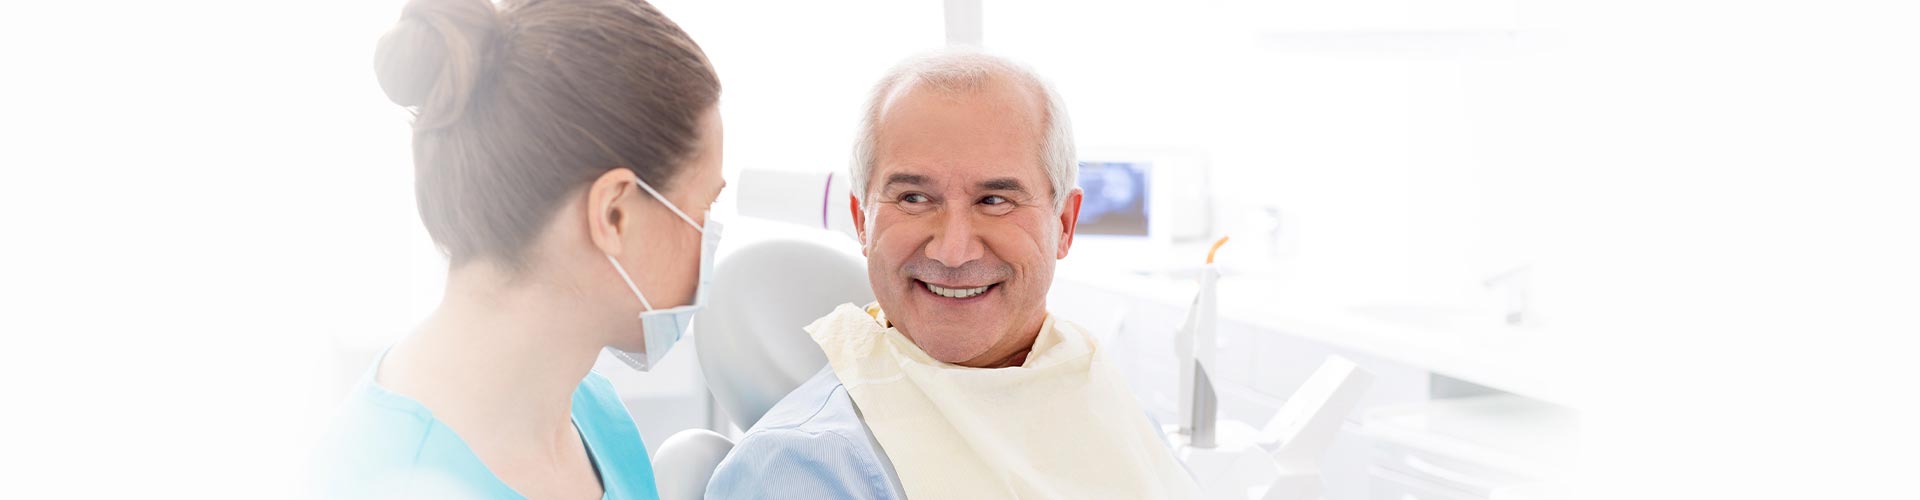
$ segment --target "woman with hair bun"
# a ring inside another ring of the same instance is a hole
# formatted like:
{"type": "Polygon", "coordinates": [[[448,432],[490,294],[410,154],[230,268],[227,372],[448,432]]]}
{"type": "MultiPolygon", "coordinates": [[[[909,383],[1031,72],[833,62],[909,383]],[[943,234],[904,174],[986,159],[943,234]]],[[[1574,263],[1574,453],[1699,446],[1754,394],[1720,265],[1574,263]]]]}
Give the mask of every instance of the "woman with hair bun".
{"type": "Polygon", "coordinates": [[[418,213],[432,239],[450,260],[443,300],[429,318],[382,354],[348,396],[319,455],[317,493],[328,498],[657,498],[653,474],[636,425],[606,379],[590,371],[602,348],[642,371],[652,367],[679,338],[705,293],[720,226],[705,215],[722,188],[719,82],[704,52],[676,24],[642,0],[412,0],[377,47],[374,62],[379,83],[391,100],[413,112],[413,163],[418,213]]]}

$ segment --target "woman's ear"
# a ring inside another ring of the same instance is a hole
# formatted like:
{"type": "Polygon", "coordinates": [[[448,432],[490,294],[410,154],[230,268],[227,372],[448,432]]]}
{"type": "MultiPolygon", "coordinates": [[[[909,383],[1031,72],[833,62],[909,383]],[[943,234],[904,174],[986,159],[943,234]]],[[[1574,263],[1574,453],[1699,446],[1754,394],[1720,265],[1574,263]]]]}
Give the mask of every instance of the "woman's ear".
{"type": "Polygon", "coordinates": [[[605,255],[620,256],[624,249],[624,241],[622,235],[633,227],[633,214],[622,205],[630,201],[631,197],[637,196],[636,177],[629,168],[614,168],[605,172],[589,185],[585,195],[587,232],[592,243],[605,255]]]}

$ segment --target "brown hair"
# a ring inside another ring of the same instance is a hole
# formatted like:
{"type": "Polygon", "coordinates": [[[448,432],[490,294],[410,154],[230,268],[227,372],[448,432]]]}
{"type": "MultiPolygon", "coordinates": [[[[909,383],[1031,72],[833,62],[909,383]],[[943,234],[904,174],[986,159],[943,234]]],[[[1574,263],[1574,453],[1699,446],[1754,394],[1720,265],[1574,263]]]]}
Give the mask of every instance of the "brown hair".
{"type": "Polygon", "coordinates": [[[410,0],[400,20],[380,41],[374,59],[379,83],[392,101],[415,112],[413,141],[418,211],[430,235],[455,265],[482,255],[522,269],[528,245],[544,227],[566,195],[613,168],[629,168],[644,181],[666,192],[692,152],[699,137],[699,119],[718,102],[719,81],[703,51],[677,25],[643,0],[508,0],[497,8],[487,0],[410,0]]]}

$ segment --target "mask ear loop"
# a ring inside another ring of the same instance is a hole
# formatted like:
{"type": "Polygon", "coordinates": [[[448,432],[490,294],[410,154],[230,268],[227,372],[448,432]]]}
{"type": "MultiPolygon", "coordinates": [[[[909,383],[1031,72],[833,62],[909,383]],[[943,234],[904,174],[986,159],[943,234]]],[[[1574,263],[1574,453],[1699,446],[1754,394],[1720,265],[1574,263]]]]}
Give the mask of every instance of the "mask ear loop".
{"type": "MultiPolygon", "coordinates": [[[[603,254],[614,268],[623,281],[637,297],[649,312],[654,309],[638,288],[624,268],[614,257],[609,254],[603,254]]],[[[609,210],[611,207],[611,201],[609,201],[609,210]]]]}
{"type": "Polygon", "coordinates": [[[644,181],[636,178],[636,184],[643,189],[668,208],[674,213],[697,230],[705,231],[701,224],[697,223],[690,217],[644,181]]]}
{"type": "MultiPolygon", "coordinates": [[[[688,215],[666,199],[643,180],[638,177],[639,172],[635,169],[636,183],[651,195],[665,205],[674,213],[698,230],[704,231],[702,225],[694,222],[688,215]]],[[[617,159],[617,155],[596,137],[581,126],[562,120],[563,124],[571,127],[593,142],[605,153],[617,159]]],[[[621,164],[631,164],[622,161],[621,164]]]]}
{"type": "MultiPolygon", "coordinates": [[[[660,202],[679,217],[697,230],[705,231],[701,224],[697,223],[644,181],[636,178],[636,184],[660,202]]],[[[621,265],[610,255],[605,255],[620,277],[641,302],[648,311],[655,310],[644,296],[621,265]]]]}
{"type": "Polygon", "coordinates": [[[654,309],[649,302],[639,290],[628,274],[620,264],[610,255],[606,255],[606,257],[626,284],[640,300],[645,308],[650,312],[654,309]]]}

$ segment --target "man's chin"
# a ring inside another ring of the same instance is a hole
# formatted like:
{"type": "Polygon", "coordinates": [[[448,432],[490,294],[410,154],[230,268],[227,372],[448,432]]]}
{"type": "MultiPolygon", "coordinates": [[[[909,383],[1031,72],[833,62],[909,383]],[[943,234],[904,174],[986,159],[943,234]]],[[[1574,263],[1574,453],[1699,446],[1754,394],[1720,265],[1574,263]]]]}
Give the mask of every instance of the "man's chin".
{"type": "Polygon", "coordinates": [[[936,345],[931,349],[926,345],[920,345],[921,349],[934,359],[949,364],[963,365],[976,360],[983,355],[986,349],[984,346],[948,346],[936,345]]]}
{"type": "Polygon", "coordinates": [[[980,336],[985,335],[991,330],[984,327],[975,328],[965,325],[938,322],[938,320],[927,323],[941,325],[935,329],[924,329],[917,331],[911,325],[919,323],[910,321],[906,324],[895,322],[895,326],[920,349],[934,359],[947,363],[956,364],[974,360],[985,353],[991,346],[993,342],[981,342],[980,336]]]}

